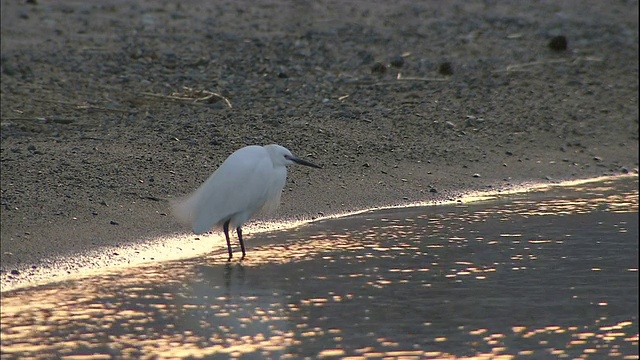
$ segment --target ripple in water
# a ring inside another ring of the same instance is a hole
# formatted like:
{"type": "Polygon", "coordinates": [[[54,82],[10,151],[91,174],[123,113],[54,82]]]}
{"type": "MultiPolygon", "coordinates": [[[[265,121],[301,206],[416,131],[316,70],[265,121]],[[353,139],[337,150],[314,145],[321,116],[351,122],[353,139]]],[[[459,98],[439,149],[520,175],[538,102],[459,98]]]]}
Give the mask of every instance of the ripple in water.
{"type": "Polygon", "coordinates": [[[383,210],[312,223],[289,231],[260,234],[253,239],[245,262],[227,264],[224,254],[122,269],[82,279],[2,293],[2,358],[167,358],[205,358],[213,356],[257,358],[344,357],[457,358],[600,358],[605,357],[638,358],[638,178],[628,178],[505,197],[479,203],[383,210]]]}

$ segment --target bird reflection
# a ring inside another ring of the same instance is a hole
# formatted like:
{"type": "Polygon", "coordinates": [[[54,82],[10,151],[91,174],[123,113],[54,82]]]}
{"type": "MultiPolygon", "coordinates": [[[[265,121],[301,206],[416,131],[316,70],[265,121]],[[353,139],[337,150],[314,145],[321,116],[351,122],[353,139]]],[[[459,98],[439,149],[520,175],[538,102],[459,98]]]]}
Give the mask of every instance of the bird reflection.
{"type": "Polygon", "coordinates": [[[235,273],[237,279],[235,285],[245,285],[245,270],[244,266],[240,263],[233,264],[227,263],[224,267],[224,280],[225,288],[231,289],[233,276],[235,273]]]}
{"type": "Polygon", "coordinates": [[[223,286],[227,291],[227,295],[231,295],[231,290],[242,287],[245,283],[245,279],[246,271],[244,266],[240,263],[228,263],[228,262],[223,265],[203,265],[197,266],[197,271],[201,276],[203,281],[208,284],[210,289],[217,289],[223,286]]]}

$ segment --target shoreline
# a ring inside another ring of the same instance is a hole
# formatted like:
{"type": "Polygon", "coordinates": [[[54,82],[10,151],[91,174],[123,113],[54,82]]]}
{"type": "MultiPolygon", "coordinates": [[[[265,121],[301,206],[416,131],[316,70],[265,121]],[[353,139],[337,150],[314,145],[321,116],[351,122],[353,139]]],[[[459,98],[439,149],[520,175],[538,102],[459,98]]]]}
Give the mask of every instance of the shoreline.
{"type": "MultiPolygon", "coordinates": [[[[34,269],[30,269],[30,264],[26,264],[16,270],[28,276],[18,277],[12,276],[10,271],[5,270],[0,278],[0,289],[2,293],[98,275],[130,267],[155,266],[162,262],[176,261],[217,254],[227,254],[222,234],[217,230],[194,240],[198,236],[188,233],[174,233],[159,237],[141,239],[124,247],[116,246],[97,248],[88,247],[76,253],[43,260],[34,265],[41,265],[34,269]],[[48,264],[55,267],[44,268],[41,264],[48,264]],[[109,256],[115,252],[119,253],[117,257],[109,256]]],[[[548,191],[553,188],[574,186],[587,183],[599,182],[629,178],[639,178],[636,173],[567,180],[553,183],[532,182],[517,184],[508,189],[485,191],[463,191],[454,199],[438,201],[422,201],[399,205],[372,207],[322,216],[314,219],[265,222],[260,221],[249,223],[245,231],[250,237],[267,233],[285,231],[318,221],[322,221],[343,218],[372,211],[427,206],[447,206],[463,203],[467,204],[494,200],[524,193],[548,191]]],[[[254,245],[263,243],[258,240],[254,245]]]]}

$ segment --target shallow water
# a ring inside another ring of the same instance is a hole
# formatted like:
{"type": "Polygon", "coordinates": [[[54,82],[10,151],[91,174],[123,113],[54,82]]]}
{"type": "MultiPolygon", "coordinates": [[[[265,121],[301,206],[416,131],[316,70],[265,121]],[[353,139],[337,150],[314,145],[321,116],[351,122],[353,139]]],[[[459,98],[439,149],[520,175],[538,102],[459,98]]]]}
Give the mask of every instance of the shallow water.
{"type": "Polygon", "coordinates": [[[372,357],[441,358],[488,357],[549,358],[576,357],[600,359],[604,356],[638,358],[638,178],[627,178],[514,195],[478,203],[385,210],[311,223],[289,231],[252,235],[245,262],[226,263],[225,251],[198,258],[128,268],[86,278],[2,293],[1,344],[2,359],[25,357],[47,358],[86,354],[94,358],[127,357],[131,358],[210,357],[273,358],[372,357]]]}

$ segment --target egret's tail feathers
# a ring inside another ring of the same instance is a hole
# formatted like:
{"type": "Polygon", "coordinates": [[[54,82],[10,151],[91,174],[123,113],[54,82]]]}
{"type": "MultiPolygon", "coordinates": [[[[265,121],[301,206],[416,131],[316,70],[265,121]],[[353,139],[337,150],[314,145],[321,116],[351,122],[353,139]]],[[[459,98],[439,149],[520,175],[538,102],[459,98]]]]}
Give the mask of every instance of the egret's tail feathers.
{"type": "Polygon", "coordinates": [[[189,196],[182,198],[171,201],[171,211],[173,215],[177,218],[180,223],[191,226],[193,222],[194,218],[194,211],[197,199],[196,197],[192,196],[189,196]]]}
{"type": "Polygon", "coordinates": [[[192,229],[195,234],[202,234],[206,232],[210,231],[213,225],[210,221],[207,221],[203,219],[199,218],[193,223],[193,225],[192,229]]]}
{"type": "Polygon", "coordinates": [[[173,215],[182,223],[191,227],[193,232],[196,234],[201,234],[210,231],[211,229],[216,223],[215,217],[209,209],[202,209],[200,205],[199,205],[201,201],[199,192],[194,193],[181,199],[177,199],[171,203],[171,210],[173,215]]]}

